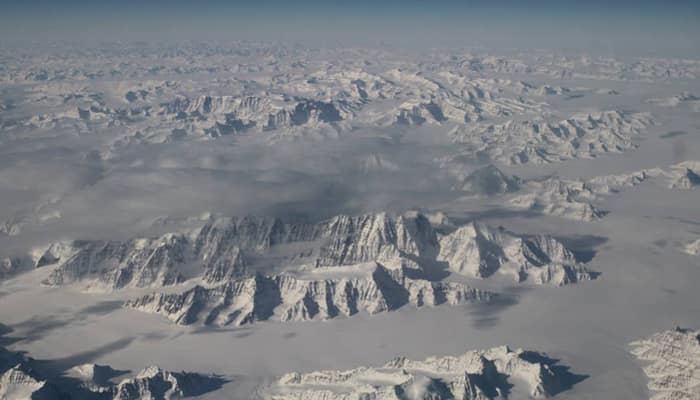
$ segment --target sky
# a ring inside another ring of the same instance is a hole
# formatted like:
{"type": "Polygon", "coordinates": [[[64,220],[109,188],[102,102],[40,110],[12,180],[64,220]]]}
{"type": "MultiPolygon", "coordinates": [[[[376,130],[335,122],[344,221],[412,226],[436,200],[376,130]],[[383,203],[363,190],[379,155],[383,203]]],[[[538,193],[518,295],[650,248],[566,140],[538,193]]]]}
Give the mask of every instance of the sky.
{"type": "Polygon", "coordinates": [[[101,40],[221,40],[290,40],[322,45],[372,45],[382,43],[400,46],[445,47],[552,48],[574,50],[596,49],[602,52],[658,52],[682,56],[700,54],[700,1],[577,1],[571,0],[549,1],[457,1],[373,0],[341,1],[335,0],[259,1],[152,1],[118,0],[106,1],[66,0],[62,1],[0,0],[0,40],[7,42],[25,40],[101,40]]]}

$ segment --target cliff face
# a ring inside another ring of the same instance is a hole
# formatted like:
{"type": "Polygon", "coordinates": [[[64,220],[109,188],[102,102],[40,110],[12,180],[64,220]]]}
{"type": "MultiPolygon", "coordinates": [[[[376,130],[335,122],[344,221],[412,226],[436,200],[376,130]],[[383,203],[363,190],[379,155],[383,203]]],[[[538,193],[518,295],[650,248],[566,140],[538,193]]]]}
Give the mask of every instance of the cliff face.
{"type": "Polygon", "coordinates": [[[200,279],[209,286],[251,276],[255,271],[247,259],[266,260],[278,270],[347,266],[374,261],[389,269],[411,268],[420,276],[424,263],[446,262],[452,271],[474,277],[485,278],[497,272],[514,275],[518,282],[528,280],[535,283],[550,283],[561,285],[591,278],[591,274],[578,264],[573,255],[561,243],[550,237],[517,235],[474,224],[464,226],[447,235],[439,235],[426,217],[420,214],[408,216],[391,216],[385,213],[352,216],[342,215],[314,224],[284,222],[276,218],[252,217],[212,219],[194,232],[168,234],[155,238],[140,238],[123,241],[75,241],[52,244],[38,259],[37,265],[57,265],[44,283],[55,286],[85,281],[91,289],[112,290],[127,287],[160,287],[176,284],[192,278],[200,279]]]}
{"type": "Polygon", "coordinates": [[[138,372],[135,377],[125,379],[111,388],[114,400],[159,399],[179,399],[199,395],[218,388],[222,382],[216,377],[207,376],[194,373],[182,372],[172,372],[164,370],[156,366],[150,366],[138,372]]]}
{"type": "Polygon", "coordinates": [[[126,302],[126,307],[146,312],[160,314],[178,324],[231,325],[238,326],[266,320],[293,321],[320,320],[352,315],[362,312],[372,314],[394,310],[407,305],[422,306],[454,305],[474,301],[489,301],[495,294],[468,287],[464,283],[431,280],[425,268],[438,266],[452,272],[474,278],[487,278],[495,274],[511,275],[517,282],[563,285],[594,278],[595,274],[587,270],[562,243],[551,237],[520,235],[472,223],[458,228],[447,235],[439,234],[424,215],[389,216],[386,212],[352,217],[343,215],[315,224],[289,223],[273,218],[252,217],[211,219],[201,228],[189,233],[168,234],[154,239],[134,239],[122,242],[86,241],[51,246],[40,259],[58,264],[47,279],[46,284],[58,285],[76,282],[88,282],[88,287],[111,290],[127,287],[163,287],[196,278],[198,284],[183,292],[154,293],[126,302]],[[283,272],[264,274],[249,266],[249,257],[258,261],[267,257],[283,272]]]}
{"type": "Polygon", "coordinates": [[[487,301],[494,295],[462,284],[449,282],[434,282],[406,277],[403,270],[390,270],[374,263],[357,267],[362,276],[331,278],[296,277],[289,275],[264,276],[260,275],[245,279],[231,281],[215,287],[198,286],[179,294],[167,294],[155,293],[126,303],[127,307],[163,315],[174,322],[185,325],[197,323],[208,325],[242,325],[272,319],[283,321],[303,321],[315,319],[330,319],[339,316],[350,316],[360,312],[372,314],[393,310],[408,304],[420,307],[447,304],[455,305],[473,301],[487,301]]]}
{"type": "Polygon", "coordinates": [[[322,230],[327,241],[321,249],[318,264],[327,266],[334,265],[350,265],[365,262],[376,261],[393,266],[397,266],[402,256],[433,257],[437,250],[437,236],[426,217],[420,214],[414,217],[392,217],[385,213],[380,213],[356,217],[338,216],[322,224],[322,230]]]}
{"type": "Polygon", "coordinates": [[[430,357],[422,361],[413,361],[400,356],[379,367],[361,367],[345,371],[321,371],[306,373],[288,373],[269,386],[263,397],[270,400],[295,400],[406,399],[442,399],[483,400],[507,397],[515,388],[518,393],[534,399],[552,396],[578,379],[565,368],[555,367],[555,362],[538,353],[520,350],[512,350],[506,346],[485,350],[469,351],[459,356],[430,357]]]}
{"type": "Polygon", "coordinates": [[[179,283],[187,278],[176,268],[186,262],[187,237],[173,234],[154,239],[134,239],[123,242],[113,241],[76,241],[71,244],[72,251],[58,259],[59,265],[43,283],[56,286],[81,281],[89,281],[99,288],[117,289],[129,286],[142,287],[157,287],[179,283]]]}
{"type": "Polygon", "coordinates": [[[5,371],[0,376],[0,399],[26,399],[49,400],[53,398],[59,394],[54,387],[38,376],[38,374],[25,364],[20,363],[5,371]]]}
{"type": "Polygon", "coordinates": [[[530,236],[513,234],[502,230],[476,224],[471,224],[459,228],[440,239],[440,251],[436,259],[446,262],[451,270],[457,273],[478,278],[486,278],[497,273],[513,276],[517,282],[529,281],[533,283],[563,285],[594,278],[595,274],[588,270],[577,261],[573,253],[557,240],[549,236],[539,235],[530,236]]]}

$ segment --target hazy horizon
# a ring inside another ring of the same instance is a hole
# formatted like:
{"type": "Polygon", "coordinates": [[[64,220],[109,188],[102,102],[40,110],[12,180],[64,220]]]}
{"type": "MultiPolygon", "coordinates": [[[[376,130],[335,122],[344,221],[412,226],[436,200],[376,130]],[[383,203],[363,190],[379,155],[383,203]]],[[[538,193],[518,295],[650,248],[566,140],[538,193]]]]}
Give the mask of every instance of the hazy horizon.
{"type": "Polygon", "coordinates": [[[668,3],[655,1],[624,1],[609,5],[605,2],[547,1],[524,2],[454,1],[423,2],[413,1],[358,2],[320,1],[283,2],[279,1],[238,2],[212,1],[201,3],[156,1],[144,4],[134,1],[111,1],[93,2],[73,0],[57,2],[39,1],[5,2],[0,20],[1,42],[63,40],[81,42],[138,40],[143,41],[214,41],[254,40],[296,42],[319,46],[371,46],[382,45],[406,47],[483,47],[532,49],[537,48],[576,51],[589,51],[625,55],[689,56],[700,52],[700,3],[689,1],[668,3]]]}

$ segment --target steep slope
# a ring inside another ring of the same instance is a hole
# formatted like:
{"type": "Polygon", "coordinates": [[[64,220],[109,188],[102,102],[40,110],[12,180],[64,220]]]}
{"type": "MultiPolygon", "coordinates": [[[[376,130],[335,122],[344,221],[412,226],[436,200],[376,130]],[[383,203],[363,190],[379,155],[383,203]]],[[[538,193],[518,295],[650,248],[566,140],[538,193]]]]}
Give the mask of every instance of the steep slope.
{"type": "Polygon", "coordinates": [[[166,235],[155,239],[135,239],[124,242],[106,241],[76,241],[72,243],[73,253],[54,270],[43,283],[48,285],[57,286],[85,280],[89,282],[90,287],[97,290],[109,290],[131,286],[142,287],[172,285],[186,280],[177,267],[185,262],[185,255],[187,239],[182,235],[166,235]]]}
{"type": "Polygon", "coordinates": [[[284,222],[275,218],[255,217],[211,218],[200,228],[186,233],[172,233],[154,238],[140,238],[123,241],[87,241],[57,242],[35,255],[37,266],[56,264],[43,283],[54,286],[83,282],[89,290],[107,291],[128,287],[161,287],[177,284],[190,279],[198,279],[209,286],[253,275],[258,266],[273,266],[275,271],[337,267],[376,262],[391,270],[411,269],[420,275],[426,266],[438,261],[447,261],[451,270],[465,272],[464,264],[489,265],[487,273],[476,274],[481,277],[489,276],[502,266],[521,281],[533,276],[532,282],[561,284],[572,283],[586,278],[587,273],[570,260],[551,258],[552,238],[532,240],[498,233],[489,228],[470,226],[441,238],[426,217],[418,212],[395,216],[385,213],[355,216],[340,215],[316,224],[284,222]],[[479,254],[446,249],[469,248],[476,236],[487,237],[498,262],[480,258],[479,254]],[[521,240],[530,253],[523,250],[516,256],[506,249],[514,241],[521,240]]]}
{"type": "Polygon", "coordinates": [[[44,380],[43,380],[30,368],[23,364],[17,364],[17,365],[5,371],[0,377],[0,399],[21,399],[44,400],[60,399],[61,395],[54,387],[44,380]]]}
{"type": "Polygon", "coordinates": [[[424,257],[431,258],[437,251],[437,235],[427,218],[421,214],[393,217],[386,213],[380,213],[353,217],[341,215],[320,224],[325,243],[321,248],[317,266],[349,265],[372,261],[376,261],[390,268],[399,267],[405,265],[406,258],[424,257]]]}
{"type": "Polygon", "coordinates": [[[155,238],[140,238],[123,241],[78,241],[54,243],[38,258],[37,265],[58,264],[44,283],[55,286],[86,281],[90,288],[96,290],[112,290],[127,287],[158,287],[176,284],[194,277],[201,277],[210,284],[248,275],[245,252],[263,257],[273,249],[284,244],[297,243],[303,245],[300,250],[288,254],[276,262],[292,266],[304,263],[317,266],[349,265],[377,260],[389,267],[397,268],[408,263],[407,256],[430,257],[436,252],[437,238],[427,219],[423,215],[393,217],[385,212],[352,217],[343,215],[316,224],[286,223],[277,218],[257,217],[212,218],[201,229],[185,233],[171,233],[155,238]]]}
{"type": "Polygon", "coordinates": [[[294,98],[292,102],[284,96],[213,96],[207,95],[194,98],[179,97],[168,103],[162,104],[159,113],[172,119],[190,124],[197,129],[201,129],[203,133],[212,136],[219,136],[241,132],[253,129],[260,131],[272,130],[297,126],[307,126],[314,127],[320,124],[338,122],[350,116],[351,106],[342,101],[328,102],[307,98],[294,98]]]}
{"type": "Polygon", "coordinates": [[[0,399],[15,400],[33,399],[38,400],[138,400],[146,399],[157,400],[172,400],[201,395],[219,389],[225,380],[219,376],[182,372],[177,373],[164,370],[156,366],[147,367],[130,377],[124,378],[118,383],[113,383],[110,379],[130,371],[116,371],[109,367],[92,364],[79,365],[65,371],[65,376],[57,376],[52,372],[49,377],[43,376],[34,365],[43,364],[23,354],[12,352],[0,347],[0,399]]]}
{"type": "Polygon", "coordinates": [[[586,221],[593,221],[601,218],[607,213],[599,209],[591,202],[596,196],[584,182],[551,178],[541,182],[528,182],[527,186],[532,192],[516,196],[510,200],[510,204],[516,207],[565,218],[586,221]]]}
{"type": "Polygon", "coordinates": [[[594,279],[597,275],[578,262],[572,252],[556,239],[545,235],[529,236],[516,235],[501,229],[495,229],[477,224],[471,224],[461,227],[440,239],[440,251],[436,260],[446,262],[451,270],[457,273],[478,278],[486,278],[497,273],[512,276],[519,282],[529,282],[539,284],[551,284],[560,286],[584,280],[594,279]]]}
{"type": "Polygon", "coordinates": [[[117,371],[106,365],[100,365],[92,363],[86,363],[70,368],[65,374],[65,375],[78,381],[80,387],[94,393],[111,393],[113,383],[110,381],[115,377],[123,374],[128,371],[117,371]]]}
{"type": "Polygon", "coordinates": [[[288,225],[275,218],[253,217],[210,219],[202,228],[192,232],[167,234],[156,238],[138,238],[125,241],[81,241],[53,243],[39,259],[36,265],[58,264],[44,283],[54,286],[84,281],[96,289],[112,290],[127,287],[157,287],[175,284],[190,278],[201,276],[208,283],[220,282],[232,278],[246,275],[247,269],[242,247],[254,251],[264,250],[279,243],[306,239],[308,234],[313,236],[314,232],[304,225],[288,225]]]}
{"type": "Polygon", "coordinates": [[[443,399],[480,400],[506,398],[512,393],[517,393],[519,398],[547,398],[568,388],[581,378],[568,372],[568,368],[556,366],[554,361],[540,354],[521,350],[512,350],[505,345],[487,350],[469,351],[459,356],[430,357],[422,361],[413,361],[403,357],[396,358],[379,367],[362,367],[345,371],[322,371],[306,373],[288,373],[269,386],[262,397],[269,400],[309,400],[314,399],[335,400],[366,399],[443,399]]]}
{"type": "Polygon", "coordinates": [[[435,306],[443,304],[455,305],[473,301],[487,301],[494,295],[458,283],[429,281],[408,278],[403,270],[389,270],[376,263],[314,271],[307,276],[299,277],[288,275],[267,276],[257,275],[249,279],[234,280],[219,286],[211,287],[198,286],[179,294],[152,294],[126,303],[125,307],[164,315],[175,323],[186,325],[197,323],[220,326],[229,325],[237,326],[270,319],[285,321],[303,321],[315,319],[329,319],[341,316],[349,316],[362,312],[373,314],[390,311],[411,304],[417,306],[435,306]]]}
{"type": "Polygon", "coordinates": [[[132,378],[128,378],[123,380],[112,388],[114,400],[159,399],[177,399],[199,395],[207,392],[219,387],[220,383],[218,378],[205,376],[199,374],[184,372],[176,373],[163,370],[156,366],[150,366],[138,372],[136,376],[132,378]]]}
{"type": "Polygon", "coordinates": [[[695,331],[677,328],[676,329],[655,334],[647,338],[631,343],[633,353],[638,359],[649,362],[643,369],[649,380],[648,386],[654,400],[691,400],[700,398],[700,382],[697,377],[700,370],[700,331],[695,331]]]}

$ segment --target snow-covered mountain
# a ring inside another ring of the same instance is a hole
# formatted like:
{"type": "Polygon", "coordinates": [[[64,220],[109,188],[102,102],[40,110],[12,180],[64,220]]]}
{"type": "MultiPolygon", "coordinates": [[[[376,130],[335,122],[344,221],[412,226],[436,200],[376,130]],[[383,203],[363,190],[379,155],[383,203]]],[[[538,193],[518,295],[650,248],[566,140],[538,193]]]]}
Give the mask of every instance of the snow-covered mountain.
{"type": "Polygon", "coordinates": [[[527,120],[521,121],[511,120],[501,123],[483,123],[455,127],[449,134],[453,141],[464,146],[464,152],[482,154],[491,160],[513,165],[529,163],[542,164],[577,158],[593,158],[599,155],[612,152],[620,152],[635,147],[633,140],[636,135],[654,123],[653,118],[647,113],[633,113],[612,110],[593,113],[579,113],[559,122],[548,122],[544,120],[527,120]]]}
{"type": "Polygon", "coordinates": [[[86,364],[77,365],[64,372],[66,376],[56,376],[55,372],[42,372],[44,363],[33,359],[24,354],[0,348],[0,400],[23,400],[27,399],[46,400],[140,400],[144,399],[159,400],[172,400],[201,395],[219,388],[225,381],[223,377],[186,372],[170,372],[155,366],[150,366],[115,383],[115,378],[129,373],[129,371],[117,371],[106,365],[86,364]]]}
{"type": "Polygon", "coordinates": [[[510,200],[510,204],[513,206],[560,217],[585,221],[593,221],[601,218],[607,213],[599,209],[591,201],[596,197],[584,182],[579,181],[565,180],[557,178],[551,178],[544,181],[538,182],[533,181],[528,184],[532,191],[515,197],[510,200]]]}
{"type": "Polygon", "coordinates": [[[494,297],[492,293],[471,288],[461,283],[449,282],[436,282],[409,278],[403,269],[390,270],[376,263],[369,263],[355,266],[332,268],[313,271],[307,276],[280,275],[270,276],[257,275],[251,278],[230,281],[222,285],[210,287],[197,286],[184,292],[172,294],[157,293],[127,302],[124,306],[146,312],[161,314],[178,324],[187,325],[196,323],[219,326],[231,325],[238,326],[271,319],[290,321],[324,320],[342,316],[351,316],[360,312],[374,314],[395,310],[409,304],[417,307],[461,304],[478,301],[487,301],[494,297]]]}
{"type": "Polygon", "coordinates": [[[195,396],[205,393],[220,386],[220,378],[201,375],[196,373],[166,371],[156,366],[149,366],[140,371],[134,377],[124,379],[112,388],[113,396],[113,400],[158,399],[177,399],[195,396]]]}
{"type": "Polygon", "coordinates": [[[436,252],[437,238],[427,219],[421,215],[413,217],[392,217],[385,213],[354,216],[338,216],[317,224],[297,223],[286,223],[276,218],[252,217],[212,219],[196,232],[167,234],[157,238],[138,238],[122,242],[110,241],[76,241],[63,245],[62,255],[58,257],[52,253],[59,244],[53,244],[39,260],[53,260],[59,264],[44,282],[49,285],[61,285],[81,281],[93,282],[96,289],[117,289],[130,286],[139,287],[156,287],[175,284],[202,274],[207,282],[213,283],[247,274],[244,252],[263,253],[283,244],[296,243],[305,244],[307,248],[284,257],[292,265],[305,261],[317,266],[349,265],[376,260],[393,268],[407,263],[406,255],[425,257],[436,252]]]}
{"type": "Polygon", "coordinates": [[[487,277],[497,272],[513,275],[518,282],[528,280],[537,283],[569,284],[591,276],[561,244],[552,238],[518,236],[475,225],[463,227],[443,237],[433,227],[426,217],[418,213],[394,216],[384,213],[356,216],[340,215],[316,224],[284,222],[275,218],[252,217],[214,218],[192,232],[167,234],[156,238],[140,238],[123,241],[79,241],[54,243],[38,257],[37,265],[58,264],[43,283],[54,286],[83,282],[92,290],[112,290],[127,287],[159,287],[177,284],[193,278],[201,279],[208,284],[215,284],[254,274],[246,261],[246,254],[254,255],[259,263],[266,259],[282,270],[345,266],[374,261],[391,270],[407,268],[421,272],[425,263],[446,262],[448,269],[477,277],[487,277]],[[284,251],[285,245],[291,245],[292,250],[284,251]],[[466,265],[483,266],[466,269],[466,265]]]}
{"type": "Polygon", "coordinates": [[[509,398],[517,393],[518,398],[541,399],[551,397],[581,379],[570,373],[566,367],[556,366],[554,361],[539,353],[521,350],[512,350],[507,345],[486,350],[469,351],[459,356],[430,357],[422,361],[415,361],[402,357],[398,357],[379,367],[361,367],[344,371],[320,371],[305,373],[292,372],[284,375],[268,387],[262,397],[271,400],[310,400],[314,399],[335,400],[366,399],[443,399],[478,400],[509,398]]]}
{"type": "Polygon", "coordinates": [[[486,278],[495,274],[511,275],[517,282],[529,282],[539,284],[565,285],[595,278],[597,274],[578,262],[574,254],[559,241],[552,237],[541,235],[530,236],[513,234],[502,229],[497,229],[477,224],[471,224],[461,227],[451,233],[440,238],[440,251],[436,260],[446,262],[451,270],[457,273],[478,278],[486,278]]]}
{"type": "Polygon", "coordinates": [[[0,399],[25,399],[48,400],[60,398],[60,392],[52,385],[44,380],[33,370],[29,366],[20,363],[8,369],[4,370],[0,377],[0,399]]]}
{"type": "Polygon", "coordinates": [[[419,278],[423,275],[422,263],[431,262],[443,263],[449,271],[475,278],[487,278],[495,274],[511,276],[515,281],[561,286],[595,278],[597,274],[578,261],[574,253],[553,237],[538,235],[520,235],[476,224],[465,225],[446,235],[438,235],[424,216],[390,218],[385,214],[356,217],[335,217],[306,232],[313,232],[311,238],[331,238],[318,251],[319,256],[313,264],[304,264],[294,272],[267,276],[259,274],[243,279],[226,280],[220,285],[200,285],[180,293],[155,293],[126,303],[127,307],[147,312],[162,314],[178,324],[241,325],[264,320],[298,321],[354,315],[359,312],[376,313],[394,310],[408,304],[417,306],[461,303],[471,301],[489,300],[492,294],[459,283],[442,281],[435,282],[419,278]]]}
{"type": "Polygon", "coordinates": [[[186,239],[179,235],[167,235],[154,239],[139,239],[123,242],[95,241],[75,241],[66,246],[71,249],[68,255],[57,259],[60,264],[45,280],[44,284],[56,286],[86,280],[97,286],[102,286],[106,289],[116,289],[129,286],[142,287],[172,285],[183,281],[187,278],[175,267],[185,263],[185,249],[186,239]]]}
{"type": "Polygon", "coordinates": [[[631,343],[633,354],[640,360],[645,361],[644,371],[649,380],[648,387],[654,400],[692,400],[700,397],[700,382],[697,378],[700,368],[700,331],[677,328],[676,329],[658,333],[651,336],[631,343]]]}
{"type": "Polygon", "coordinates": [[[179,97],[168,103],[161,104],[159,113],[163,115],[169,115],[178,121],[189,122],[203,129],[203,133],[214,137],[229,134],[233,134],[251,129],[262,130],[272,130],[303,125],[313,127],[323,124],[329,124],[341,121],[350,117],[354,106],[343,101],[333,102],[326,102],[312,99],[298,98],[290,98],[286,96],[268,96],[264,97],[254,96],[241,97],[231,96],[200,96],[193,99],[179,97]]]}

